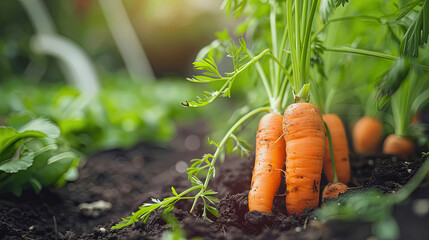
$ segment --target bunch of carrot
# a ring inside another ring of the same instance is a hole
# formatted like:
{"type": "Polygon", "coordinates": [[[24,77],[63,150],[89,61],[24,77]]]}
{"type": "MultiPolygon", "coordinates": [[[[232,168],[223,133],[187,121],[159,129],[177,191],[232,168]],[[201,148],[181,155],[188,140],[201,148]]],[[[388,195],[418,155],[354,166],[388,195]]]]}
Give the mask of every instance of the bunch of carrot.
{"type": "Polygon", "coordinates": [[[322,166],[329,182],[334,183],[328,186],[331,190],[327,197],[333,197],[340,192],[331,189],[345,190],[344,186],[350,179],[350,174],[347,142],[344,127],[338,116],[334,114],[327,114],[323,116],[317,106],[311,103],[299,102],[290,105],[285,111],[283,116],[275,113],[270,113],[261,118],[256,140],[256,154],[251,187],[249,194],[249,211],[256,210],[270,213],[274,197],[280,185],[283,166],[286,165],[286,207],[289,214],[295,213],[299,214],[307,207],[317,207],[319,203],[319,191],[322,170],[322,166]],[[324,121],[332,133],[331,138],[332,145],[330,150],[329,140],[326,134],[324,121]],[[335,172],[335,164],[340,170],[338,176],[335,172]],[[331,152],[337,161],[331,162],[331,152]]]}

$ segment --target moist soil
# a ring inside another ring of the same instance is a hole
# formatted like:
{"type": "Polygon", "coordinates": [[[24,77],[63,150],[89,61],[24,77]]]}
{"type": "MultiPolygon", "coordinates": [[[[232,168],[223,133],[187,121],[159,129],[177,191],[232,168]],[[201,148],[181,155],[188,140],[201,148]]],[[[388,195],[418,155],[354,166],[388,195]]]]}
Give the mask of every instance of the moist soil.
{"type": "MultiPolygon", "coordinates": [[[[179,173],[190,159],[201,157],[207,150],[203,147],[185,151],[186,136],[192,139],[202,139],[206,132],[204,126],[194,126],[190,128],[182,128],[170,147],[162,148],[142,143],[129,150],[109,150],[94,155],[85,160],[81,167],[79,180],[68,184],[60,189],[45,189],[37,195],[28,190],[18,199],[10,195],[0,195],[0,239],[160,239],[171,226],[158,214],[153,214],[145,224],[139,223],[117,230],[111,230],[112,226],[152,198],[162,199],[171,195],[171,185],[179,192],[190,187],[185,173],[179,173]],[[79,204],[95,202],[100,200],[110,203],[112,208],[93,217],[86,217],[78,208],[79,204]]],[[[249,189],[254,158],[242,159],[238,157],[228,157],[223,164],[219,164],[216,177],[211,183],[211,189],[217,191],[220,203],[216,205],[221,217],[210,216],[212,223],[201,218],[202,205],[198,203],[193,213],[189,212],[192,202],[186,200],[177,203],[172,213],[186,233],[186,238],[200,237],[204,239],[375,239],[372,233],[370,224],[362,222],[331,222],[323,223],[314,221],[313,210],[307,208],[302,214],[287,216],[285,209],[284,192],[278,192],[271,215],[258,212],[248,212],[247,196],[249,189]]],[[[380,155],[361,157],[351,154],[352,179],[349,185],[358,188],[376,188],[386,193],[397,191],[412,177],[423,161],[419,159],[403,160],[392,156],[380,155]]],[[[428,208],[423,200],[429,200],[429,183],[421,185],[408,200],[394,208],[393,214],[400,228],[401,239],[425,239],[429,234],[429,212],[416,211],[416,208],[428,208]]],[[[284,181],[279,189],[285,189],[284,181]]],[[[327,182],[322,180],[322,188],[327,182]]]]}

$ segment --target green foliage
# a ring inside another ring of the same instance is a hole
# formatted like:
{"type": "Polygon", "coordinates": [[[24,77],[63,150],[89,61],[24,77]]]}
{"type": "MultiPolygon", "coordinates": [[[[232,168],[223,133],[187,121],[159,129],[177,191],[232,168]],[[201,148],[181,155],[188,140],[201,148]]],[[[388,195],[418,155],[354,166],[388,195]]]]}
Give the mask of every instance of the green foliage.
{"type": "Polygon", "coordinates": [[[350,0],[321,0],[320,3],[319,10],[319,14],[323,22],[325,22],[327,21],[329,16],[333,14],[333,10],[337,7],[341,5],[344,7],[344,5],[350,0]]]}
{"type": "Polygon", "coordinates": [[[415,7],[422,5],[419,11],[406,32],[401,42],[401,54],[406,57],[418,57],[419,53],[419,47],[423,47],[425,43],[427,43],[429,35],[429,0],[414,0],[406,4],[402,10],[397,20],[401,19],[412,11],[415,7]]]}
{"type": "Polygon", "coordinates": [[[162,201],[157,199],[152,199],[152,203],[146,203],[141,206],[138,211],[132,213],[132,215],[126,218],[122,218],[122,221],[111,228],[113,229],[117,229],[125,227],[142,220],[146,222],[152,213],[159,210],[163,209],[163,214],[167,214],[173,210],[176,202],[180,200],[187,199],[194,199],[194,204],[192,208],[194,208],[196,201],[200,198],[204,201],[203,218],[212,221],[207,217],[207,212],[211,213],[217,217],[219,216],[216,209],[209,204],[209,203],[213,204],[219,202],[219,200],[211,195],[217,194],[211,190],[200,191],[195,195],[191,197],[184,196],[187,194],[192,192],[196,190],[204,189],[203,183],[196,178],[191,179],[191,181],[194,186],[188,189],[180,194],[177,193],[173,186],[172,189],[171,187],[173,196],[165,198],[162,201]]]}
{"type": "Polygon", "coordinates": [[[270,50],[265,50],[255,57],[251,57],[249,53],[244,39],[240,39],[240,44],[238,47],[233,41],[226,50],[227,56],[231,58],[233,62],[234,70],[233,72],[225,73],[225,76],[222,76],[215,61],[210,55],[203,59],[196,60],[193,64],[196,69],[204,71],[202,75],[194,76],[186,80],[198,83],[206,83],[218,81],[226,81],[219,90],[213,91],[204,91],[204,94],[202,98],[198,97],[198,101],[186,101],[181,104],[187,107],[201,107],[213,102],[218,97],[222,95],[224,97],[230,97],[231,90],[235,79],[240,74],[255,63],[270,50]],[[242,62],[247,59],[251,59],[244,63],[242,62]]]}
{"type": "MultiPolygon", "coordinates": [[[[409,136],[413,131],[411,130],[419,130],[416,128],[412,129],[411,120],[412,116],[418,112],[425,104],[429,102],[429,89],[428,91],[429,84],[428,77],[429,79],[429,74],[422,75],[415,71],[413,71],[408,78],[403,81],[396,94],[392,96],[391,106],[392,110],[394,127],[394,134],[401,136],[409,136]]],[[[416,135],[416,131],[414,131],[414,135],[416,135]]],[[[420,130],[424,132],[421,128],[420,130]]]]}
{"type": "Polygon", "coordinates": [[[77,177],[77,170],[78,158],[75,153],[61,144],[58,139],[60,132],[59,128],[47,119],[41,118],[30,120],[27,122],[23,121],[30,118],[23,116],[18,116],[8,120],[9,127],[0,127],[0,193],[7,192],[11,192],[19,197],[24,188],[32,187],[35,192],[39,192],[45,186],[49,186],[54,185],[61,186],[68,180],[75,180],[77,177]],[[17,130],[12,127],[17,127],[17,130]]]}
{"type": "Polygon", "coordinates": [[[174,121],[186,122],[191,121],[192,117],[204,113],[185,109],[178,104],[178,98],[184,99],[196,93],[197,89],[191,88],[187,83],[171,80],[161,80],[156,83],[144,85],[116,77],[115,79],[105,79],[99,96],[94,99],[88,99],[81,95],[76,89],[59,84],[52,84],[44,83],[36,84],[22,79],[12,80],[3,83],[0,92],[0,114],[4,116],[19,113],[25,113],[34,116],[45,116],[54,121],[60,128],[65,142],[85,153],[89,153],[99,150],[115,147],[130,147],[140,141],[148,141],[156,143],[163,143],[171,139],[174,135],[175,125],[174,121]]]}
{"type": "Polygon", "coordinates": [[[380,109],[390,100],[391,96],[395,93],[407,76],[410,70],[410,59],[400,58],[395,61],[391,68],[386,72],[384,73],[379,82],[377,88],[377,94],[376,98],[378,102],[380,109]]]}
{"type": "Polygon", "coordinates": [[[237,18],[238,17],[239,17],[245,8],[248,1],[249,0],[224,0],[224,1],[221,8],[225,10],[228,15],[230,15],[230,14],[237,18]]]}

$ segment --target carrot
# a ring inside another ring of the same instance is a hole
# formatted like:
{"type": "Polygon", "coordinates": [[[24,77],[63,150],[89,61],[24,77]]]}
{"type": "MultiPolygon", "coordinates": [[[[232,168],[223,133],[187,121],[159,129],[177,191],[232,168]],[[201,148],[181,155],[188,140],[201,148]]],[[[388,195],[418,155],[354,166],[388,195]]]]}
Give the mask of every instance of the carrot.
{"type": "Polygon", "coordinates": [[[348,190],[348,186],[340,182],[336,182],[338,183],[330,183],[326,185],[323,191],[322,196],[322,202],[325,202],[325,199],[330,198],[336,198],[340,195],[339,194],[346,192],[348,190]]]}
{"type": "Polygon", "coordinates": [[[283,133],[282,128],[283,115],[275,113],[269,113],[261,118],[256,138],[256,148],[255,165],[252,176],[251,189],[248,196],[249,211],[255,210],[270,213],[272,208],[274,197],[279,187],[281,180],[281,170],[283,169],[285,161],[285,142],[282,136],[283,133]]]}
{"type": "Polygon", "coordinates": [[[383,149],[383,153],[388,154],[396,155],[405,158],[409,157],[413,153],[415,149],[415,145],[412,139],[411,138],[403,137],[394,134],[390,134],[385,140],[384,142],[383,149]]]}
{"type": "Polygon", "coordinates": [[[325,121],[326,132],[327,137],[326,141],[328,145],[328,146],[325,152],[325,158],[326,156],[326,151],[329,151],[330,155],[329,154],[330,169],[333,176],[332,177],[332,182],[325,186],[325,187],[322,194],[322,202],[325,202],[326,197],[327,198],[337,198],[340,193],[344,193],[348,188],[347,185],[344,184],[338,181],[339,179],[337,174],[337,170],[336,166],[337,164],[334,158],[336,154],[334,153],[333,140],[330,129],[326,122],[325,121]]]}
{"type": "Polygon", "coordinates": [[[382,137],[382,133],[383,129],[382,124],[378,119],[371,117],[365,116],[360,119],[355,125],[353,129],[353,141],[354,149],[357,153],[362,154],[371,154],[376,152],[380,144],[382,137]]]}
{"type": "MultiPolygon", "coordinates": [[[[350,174],[349,153],[347,139],[344,127],[340,118],[335,114],[324,114],[323,119],[328,127],[331,135],[334,159],[337,171],[338,180],[346,185],[350,180],[350,174]]],[[[334,177],[333,170],[331,162],[331,157],[329,149],[329,143],[327,135],[325,141],[325,150],[323,170],[329,182],[334,182],[334,177]]]]}
{"type": "Polygon", "coordinates": [[[325,147],[325,128],[321,112],[314,104],[308,103],[293,103],[285,110],[283,122],[283,130],[286,143],[286,153],[287,157],[286,164],[286,206],[288,214],[296,213],[300,214],[305,208],[310,207],[317,208],[319,201],[319,195],[320,183],[325,147]]]}

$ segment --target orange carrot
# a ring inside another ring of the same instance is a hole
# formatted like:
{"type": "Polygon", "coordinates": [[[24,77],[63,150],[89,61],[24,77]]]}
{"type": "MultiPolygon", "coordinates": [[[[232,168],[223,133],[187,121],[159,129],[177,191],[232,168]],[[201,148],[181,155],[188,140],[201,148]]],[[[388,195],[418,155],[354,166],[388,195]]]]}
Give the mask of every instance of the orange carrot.
{"type": "Polygon", "coordinates": [[[360,119],[355,125],[353,129],[353,141],[354,149],[357,153],[362,154],[371,154],[376,152],[380,144],[382,137],[382,133],[383,129],[382,124],[378,119],[371,117],[365,116],[360,119]]]}
{"type": "Polygon", "coordinates": [[[330,183],[326,185],[323,191],[322,196],[322,202],[325,202],[325,199],[328,198],[336,198],[340,195],[339,194],[343,193],[348,190],[348,186],[340,182],[336,182],[338,183],[330,183]]]}
{"type": "Polygon", "coordinates": [[[286,164],[286,183],[287,187],[286,196],[286,206],[288,214],[296,213],[300,214],[305,208],[310,207],[317,208],[319,201],[319,193],[320,183],[325,147],[325,128],[321,112],[314,104],[308,103],[293,103],[285,111],[283,121],[283,130],[286,143],[286,153],[287,157],[286,164]]]}
{"type": "Polygon", "coordinates": [[[285,158],[285,142],[282,136],[283,133],[282,128],[283,115],[274,113],[269,113],[261,118],[256,138],[256,147],[255,166],[253,171],[251,187],[248,198],[249,209],[250,211],[255,210],[270,213],[271,211],[274,197],[280,185],[282,172],[280,171],[284,168],[285,158]]]}
{"type": "MultiPolygon", "coordinates": [[[[347,139],[344,127],[340,118],[335,114],[324,114],[323,119],[328,127],[329,128],[332,140],[332,145],[334,154],[334,158],[338,179],[341,183],[347,184],[350,180],[350,174],[349,153],[347,139]]],[[[334,177],[333,170],[331,162],[331,157],[329,149],[329,143],[327,135],[325,141],[325,150],[323,170],[329,182],[334,182],[334,177]]]]}
{"type": "Polygon", "coordinates": [[[410,138],[402,137],[394,134],[390,134],[385,140],[384,142],[383,149],[383,153],[388,154],[396,155],[405,158],[409,157],[413,153],[415,149],[415,145],[412,139],[410,138]]]}

